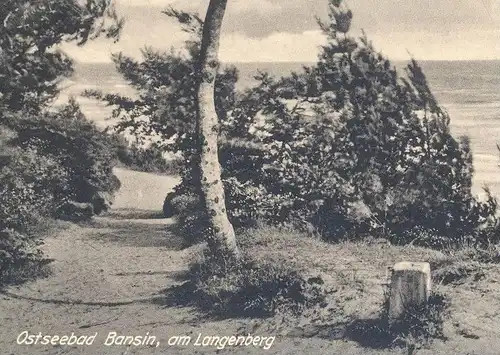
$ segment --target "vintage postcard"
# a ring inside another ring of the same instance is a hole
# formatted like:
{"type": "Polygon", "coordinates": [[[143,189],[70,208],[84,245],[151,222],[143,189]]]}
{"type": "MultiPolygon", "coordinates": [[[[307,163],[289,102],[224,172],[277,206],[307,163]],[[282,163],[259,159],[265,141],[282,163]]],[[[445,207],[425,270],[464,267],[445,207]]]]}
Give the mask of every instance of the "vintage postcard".
{"type": "Polygon", "coordinates": [[[0,353],[8,355],[257,354],[500,354],[500,208],[500,1],[409,0],[2,0],[0,12],[0,353]]]}

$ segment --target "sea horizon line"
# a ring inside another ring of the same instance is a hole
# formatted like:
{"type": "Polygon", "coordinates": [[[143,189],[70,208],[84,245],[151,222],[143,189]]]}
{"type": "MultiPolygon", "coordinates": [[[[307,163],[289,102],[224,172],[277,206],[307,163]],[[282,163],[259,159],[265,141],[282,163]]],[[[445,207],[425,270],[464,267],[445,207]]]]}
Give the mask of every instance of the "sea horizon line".
{"type": "MultiPolygon", "coordinates": [[[[293,64],[295,63],[312,64],[316,63],[318,61],[305,61],[295,60],[285,61],[281,60],[271,61],[225,61],[221,60],[221,63],[228,64],[293,64]]],[[[496,59],[415,59],[419,62],[500,62],[500,58],[496,59]]],[[[115,64],[111,61],[83,61],[73,60],[74,63],[78,65],[80,64],[89,65],[104,65],[106,64],[111,65],[115,64]]],[[[396,59],[386,58],[392,62],[407,62],[412,60],[411,56],[410,58],[404,59],[396,59]]]]}

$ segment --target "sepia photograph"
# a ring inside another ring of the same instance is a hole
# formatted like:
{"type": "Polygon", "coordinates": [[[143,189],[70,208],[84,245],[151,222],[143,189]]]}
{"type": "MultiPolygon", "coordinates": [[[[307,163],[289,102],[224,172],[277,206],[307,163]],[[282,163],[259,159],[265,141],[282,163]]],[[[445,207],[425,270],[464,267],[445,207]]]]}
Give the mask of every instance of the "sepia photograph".
{"type": "Polygon", "coordinates": [[[185,354],[500,355],[500,0],[20,0],[0,0],[0,355],[164,355],[185,354]]]}

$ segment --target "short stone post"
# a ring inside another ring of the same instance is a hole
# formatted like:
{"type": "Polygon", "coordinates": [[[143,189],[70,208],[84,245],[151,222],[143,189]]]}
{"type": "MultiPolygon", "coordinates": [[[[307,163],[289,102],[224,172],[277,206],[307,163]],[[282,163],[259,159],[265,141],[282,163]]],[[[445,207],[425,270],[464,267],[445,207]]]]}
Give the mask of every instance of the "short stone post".
{"type": "Polygon", "coordinates": [[[430,267],[429,263],[423,262],[400,262],[395,264],[392,272],[390,290],[388,316],[389,323],[391,323],[399,318],[409,306],[425,303],[429,300],[431,288],[431,280],[430,267]]]}

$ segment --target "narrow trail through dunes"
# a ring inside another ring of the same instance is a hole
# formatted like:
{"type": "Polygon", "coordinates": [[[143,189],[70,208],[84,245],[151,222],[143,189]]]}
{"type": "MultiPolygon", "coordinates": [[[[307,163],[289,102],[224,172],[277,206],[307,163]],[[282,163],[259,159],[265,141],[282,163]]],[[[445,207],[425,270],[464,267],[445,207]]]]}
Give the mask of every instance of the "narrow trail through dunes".
{"type": "MultiPolygon", "coordinates": [[[[216,320],[206,318],[191,308],[178,306],[166,296],[165,290],[183,283],[183,273],[199,251],[199,246],[183,249],[181,239],[172,232],[175,220],[161,218],[160,211],[164,196],[178,181],[174,178],[116,169],[123,186],[112,211],[85,224],[65,224],[64,228],[45,240],[43,248],[47,257],[53,259],[53,273],[48,277],[17,286],[8,287],[0,291],[0,355],[81,354],[89,355],[162,354],[213,354],[217,353],[238,354],[302,354],[307,353],[330,354],[397,354],[401,352],[364,348],[354,342],[319,336],[308,336],[304,331],[294,334],[292,330],[298,324],[292,324],[286,332],[274,330],[270,325],[280,317],[268,320],[256,321],[242,319],[216,320]],[[253,346],[228,347],[221,351],[211,346],[201,347],[194,344],[200,332],[204,336],[246,335],[277,336],[269,351],[253,346]],[[17,344],[17,340],[23,340],[24,330],[30,334],[91,336],[97,333],[95,341],[90,345],[37,345],[17,344]],[[132,346],[119,345],[107,346],[105,342],[109,332],[134,336],[154,335],[159,344],[132,346]],[[192,336],[191,344],[184,346],[169,346],[169,339],[174,336],[192,336]]],[[[330,263],[325,272],[332,275],[341,264],[363,265],[364,252],[376,253],[375,246],[362,251],[341,246],[323,246],[301,252],[298,245],[291,244],[289,250],[271,250],[264,248],[257,252],[268,253],[275,261],[280,259],[271,253],[279,253],[284,257],[300,259],[300,253],[305,254],[307,260],[319,263],[318,269],[330,263]]],[[[483,332],[478,340],[457,339],[418,354],[499,354],[500,342],[495,335],[483,332]]],[[[353,296],[352,306],[376,304],[380,292],[369,292],[357,298],[353,296]]],[[[493,327],[500,325],[500,321],[491,319],[488,329],[498,333],[493,327]]],[[[470,303],[474,300],[468,287],[463,299],[470,303]]],[[[485,317],[476,324],[485,324],[485,317]]],[[[500,301],[490,306],[498,308],[500,301]]],[[[380,255],[388,255],[381,248],[380,255]]],[[[496,299],[497,295],[486,295],[491,298],[496,299]]]]}

